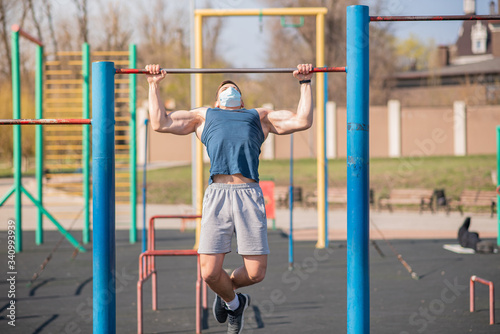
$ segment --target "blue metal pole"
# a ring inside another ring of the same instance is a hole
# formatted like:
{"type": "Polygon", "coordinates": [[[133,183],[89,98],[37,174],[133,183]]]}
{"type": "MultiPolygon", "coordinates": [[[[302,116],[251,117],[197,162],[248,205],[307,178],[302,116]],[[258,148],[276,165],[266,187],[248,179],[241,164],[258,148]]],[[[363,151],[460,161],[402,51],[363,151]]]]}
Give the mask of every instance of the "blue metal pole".
{"type": "Polygon", "coordinates": [[[115,131],[114,108],[114,78],[115,70],[113,62],[93,62],[92,67],[92,152],[93,214],[93,334],[114,334],[116,330],[115,266],[115,170],[114,143],[115,131]]]}
{"type": "MultiPolygon", "coordinates": [[[[496,129],[497,150],[497,190],[499,186],[500,188],[500,126],[497,126],[496,129]]],[[[497,197],[497,245],[500,246],[500,197],[498,194],[497,197]]]]}
{"type": "Polygon", "coordinates": [[[289,229],[289,265],[288,269],[293,270],[294,261],[293,244],[293,205],[294,201],[293,194],[293,137],[295,137],[291,133],[290,138],[290,164],[289,162],[290,169],[289,176],[290,174],[289,187],[289,212],[290,216],[289,229]]]}
{"type": "Polygon", "coordinates": [[[147,141],[148,137],[148,119],[145,119],[144,123],[145,127],[145,144],[144,153],[143,176],[142,198],[143,208],[143,214],[142,237],[142,252],[145,252],[147,249],[147,242],[146,213],[146,198],[147,182],[146,184],[147,176],[146,172],[147,168],[147,155],[148,157],[147,151],[148,145],[147,141]]]}
{"type": "Polygon", "coordinates": [[[325,248],[328,248],[329,242],[328,216],[329,207],[328,206],[328,168],[327,145],[328,145],[327,138],[327,113],[328,91],[328,75],[326,72],[324,75],[324,106],[323,110],[324,116],[323,115],[324,123],[323,121],[324,130],[323,132],[324,136],[323,141],[324,139],[324,165],[325,185],[324,189],[325,189],[324,197],[325,201],[325,206],[324,204],[325,212],[325,248]]]}
{"type": "Polygon", "coordinates": [[[347,219],[347,333],[354,334],[369,333],[370,329],[369,272],[369,19],[369,6],[347,6],[347,132],[347,186],[348,190],[347,219]]]}

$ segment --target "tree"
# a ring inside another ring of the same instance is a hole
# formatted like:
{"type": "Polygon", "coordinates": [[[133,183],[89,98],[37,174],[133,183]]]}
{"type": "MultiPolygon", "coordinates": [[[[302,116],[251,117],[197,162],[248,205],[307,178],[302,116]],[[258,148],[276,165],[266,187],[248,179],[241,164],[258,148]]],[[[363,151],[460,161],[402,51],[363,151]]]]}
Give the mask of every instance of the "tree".
{"type": "Polygon", "coordinates": [[[401,71],[416,70],[421,70],[428,69],[432,66],[435,56],[434,52],[436,48],[434,40],[430,39],[426,41],[423,41],[414,34],[410,34],[410,36],[403,40],[397,40],[396,47],[398,57],[398,66],[401,71]]]}
{"type": "MultiPolygon", "coordinates": [[[[278,20],[268,20],[271,33],[268,62],[276,67],[292,66],[298,63],[307,62],[315,64],[316,36],[315,17],[305,17],[303,26],[299,28],[283,28],[278,20]]],[[[266,5],[276,7],[325,7],[329,10],[325,18],[325,66],[345,66],[346,62],[346,7],[350,5],[356,5],[358,1],[336,0],[262,0],[266,5]]],[[[384,104],[388,95],[388,90],[384,84],[385,78],[394,72],[394,49],[392,45],[392,37],[387,28],[370,25],[370,32],[370,72],[371,103],[378,104],[384,104]]],[[[345,75],[339,74],[329,74],[328,79],[328,91],[329,99],[344,105],[346,98],[346,84],[345,75]]],[[[290,103],[288,96],[293,92],[297,91],[293,81],[278,82],[275,78],[270,90],[275,103],[283,104],[290,103]]]]}

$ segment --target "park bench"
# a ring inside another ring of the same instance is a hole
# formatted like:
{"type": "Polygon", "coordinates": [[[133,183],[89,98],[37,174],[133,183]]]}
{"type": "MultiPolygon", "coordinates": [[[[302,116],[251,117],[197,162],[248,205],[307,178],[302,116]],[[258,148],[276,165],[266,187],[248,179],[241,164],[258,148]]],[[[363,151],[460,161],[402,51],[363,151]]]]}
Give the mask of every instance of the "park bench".
{"type": "MultiPolygon", "coordinates": [[[[329,187],[327,194],[327,200],[329,204],[347,204],[347,188],[329,187]]],[[[314,192],[308,195],[305,200],[306,206],[311,207],[316,207],[318,199],[317,192],[318,191],[314,191],[314,192]]]]}
{"type": "MultiPolygon", "coordinates": [[[[327,200],[329,204],[338,204],[347,205],[347,187],[329,187],[327,193],[327,200]]],[[[305,202],[306,206],[313,207],[317,205],[318,200],[317,191],[316,191],[306,197],[305,202]]],[[[369,194],[369,202],[371,206],[374,202],[373,197],[374,197],[374,193],[372,189],[370,189],[369,194]]]]}
{"type": "Polygon", "coordinates": [[[491,214],[492,218],[495,212],[497,195],[495,191],[477,190],[463,190],[460,196],[460,198],[457,204],[457,208],[463,216],[464,207],[489,207],[491,214]]]}
{"type": "Polygon", "coordinates": [[[385,196],[381,196],[378,201],[378,207],[380,211],[383,207],[387,207],[392,213],[393,209],[393,205],[419,205],[419,211],[420,213],[427,208],[434,212],[433,204],[434,194],[434,189],[392,189],[389,194],[385,196]]]}
{"type": "Polygon", "coordinates": [[[286,207],[288,204],[288,197],[289,187],[283,186],[275,186],[274,189],[274,196],[276,207],[286,207]]]}
{"type": "MultiPolygon", "coordinates": [[[[289,207],[289,190],[290,190],[289,186],[278,186],[274,188],[274,196],[276,207],[289,207]]],[[[300,187],[294,186],[293,188],[294,194],[293,192],[294,198],[294,203],[302,204],[303,200],[302,199],[302,188],[300,187]]]]}

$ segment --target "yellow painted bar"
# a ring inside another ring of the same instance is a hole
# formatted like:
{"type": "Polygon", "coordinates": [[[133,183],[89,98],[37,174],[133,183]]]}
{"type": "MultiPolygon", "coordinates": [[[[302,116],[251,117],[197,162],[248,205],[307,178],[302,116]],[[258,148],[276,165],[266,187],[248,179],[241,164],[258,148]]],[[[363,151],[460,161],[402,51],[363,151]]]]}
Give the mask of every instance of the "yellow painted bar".
{"type": "Polygon", "coordinates": [[[46,70],[45,73],[47,75],[69,75],[73,74],[73,71],[69,70],[46,70]]]}
{"type": "Polygon", "coordinates": [[[49,88],[45,90],[46,94],[73,94],[78,95],[76,94],[81,94],[82,90],[82,89],[75,88],[77,89],[69,89],[53,88],[49,88]]]}
{"type": "Polygon", "coordinates": [[[46,167],[50,169],[51,168],[61,170],[63,170],[75,168],[81,168],[81,164],[52,164],[46,163],[46,167]]]}
{"type": "Polygon", "coordinates": [[[77,79],[49,79],[44,81],[46,85],[53,84],[65,84],[63,85],[70,84],[77,84],[81,85],[81,80],[77,79]]]}
{"type": "Polygon", "coordinates": [[[92,56],[127,56],[129,55],[129,51],[94,51],[93,53],[92,51],[92,56]]]}
{"type": "Polygon", "coordinates": [[[61,52],[56,52],[56,55],[59,56],[81,56],[82,54],[82,52],[80,51],[59,51],[61,52]]]}
{"type": "Polygon", "coordinates": [[[297,8],[274,8],[252,9],[199,9],[195,10],[195,16],[258,16],[262,15],[267,16],[280,16],[284,15],[289,16],[301,16],[325,14],[327,13],[327,8],[321,7],[299,7],[297,8]]]}
{"type": "Polygon", "coordinates": [[[56,104],[69,103],[81,103],[81,99],[75,98],[47,98],[45,102],[48,104],[52,103],[56,104]]]}
{"type": "MultiPolygon", "coordinates": [[[[197,184],[196,185],[197,190],[196,193],[196,214],[201,216],[202,212],[204,188],[203,165],[203,145],[198,139],[196,142],[196,171],[197,175],[196,180],[197,184]]],[[[202,68],[203,64],[202,35],[202,15],[197,15],[195,10],[194,30],[195,32],[195,68],[202,68]]],[[[196,94],[195,98],[196,106],[203,106],[203,91],[202,89],[203,77],[201,73],[197,73],[195,76],[195,90],[196,94]]],[[[198,249],[201,229],[201,219],[196,219],[196,233],[194,249],[198,249]]]]}
{"type": "Polygon", "coordinates": [[[61,136],[46,136],[46,139],[49,140],[56,140],[60,141],[65,140],[63,141],[72,140],[77,140],[81,141],[82,140],[82,136],[81,135],[79,136],[64,136],[64,138],[61,138],[61,136]]]}
{"type": "Polygon", "coordinates": [[[80,145],[47,145],[44,147],[46,151],[53,150],[70,149],[80,149],[82,148],[82,144],[78,144],[80,145]]]}
{"type": "MultiPolygon", "coordinates": [[[[325,145],[324,140],[325,136],[324,125],[325,121],[324,116],[324,81],[325,77],[324,73],[316,73],[316,106],[317,128],[317,188],[318,198],[317,202],[318,218],[318,238],[316,248],[325,249],[325,233],[328,233],[325,228],[326,219],[325,210],[325,186],[326,178],[324,169],[325,159],[325,145]]],[[[316,66],[320,67],[325,66],[324,51],[324,14],[318,14],[316,18],[316,66]]]]}

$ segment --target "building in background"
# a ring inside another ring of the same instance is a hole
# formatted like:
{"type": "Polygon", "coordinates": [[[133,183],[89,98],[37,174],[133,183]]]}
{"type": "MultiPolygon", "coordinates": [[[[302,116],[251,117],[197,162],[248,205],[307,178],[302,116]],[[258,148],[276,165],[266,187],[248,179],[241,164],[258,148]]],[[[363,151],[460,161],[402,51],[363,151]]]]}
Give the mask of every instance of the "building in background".
{"type": "MultiPolygon", "coordinates": [[[[394,88],[392,92],[391,98],[400,100],[403,106],[442,106],[451,105],[458,100],[462,100],[468,105],[494,105],[500,103],[500,21],[463,21],[456,40],[455,44],[438,46],[436,67],[427,70],[400,72],[388,80],[388,85],[394,88]]],[[[464,14],[471,15],[476,15],[476,0],[464,0],[464,14]]],[[[500,10],[496,9],[495,3],[491,0],[489,13],[477,13],[482,14],[497,15],[500,10]]]]}

